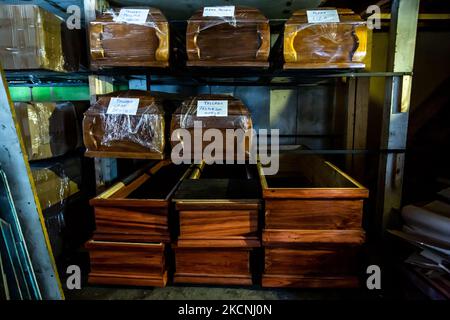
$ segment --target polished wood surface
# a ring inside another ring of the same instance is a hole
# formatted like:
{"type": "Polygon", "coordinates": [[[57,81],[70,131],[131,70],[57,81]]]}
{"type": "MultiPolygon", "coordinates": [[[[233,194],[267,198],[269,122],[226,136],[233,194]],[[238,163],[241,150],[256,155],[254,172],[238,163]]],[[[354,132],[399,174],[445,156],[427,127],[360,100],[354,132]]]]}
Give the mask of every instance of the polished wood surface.
{"type": "Polygon", "coordinates": [[[318,199],[308,200],[296,200],[270,199],[265,202],[265,227],[269,229],[351,229],[361,228],[362,218],[363,200],[343,200],[339,199],[333,200],[322,200],[318,199]]]}
{"type": "Polygon", "coordinates": [[[86,155],[92,157],[130,158],[143,159],[159,159],[164,158],[166,142],[165,141],[166,128],[165,109],[166,102],[163,98],[152,96],[148,91],[134,90],[118,91],[98,96],[97,101],[84,113],[83,124],[83,141],[87,151],[86,155]],[[108,114],[108,109],[112,98],[128,98],[139,99],[138,107],[135,115],[115,114],[108,114]]]}
{"type": "Polygon", "coordinates": [[[261,206],[260,199],[261,195],[256,167],[245,165],[207,165],[201,164],[192,170],[190,178],[183,181],[173,198],[179,216],[180,230],[177,243],[173,245],[175,256],[175,269],[174,282],[179,283],[199,283],[223,285],[252,285],[252,271],[250,264],[251,257],[254,253],[254,248],[260,247],[259,210],[261,206]]]}
{"type": "Polygon", "coordinates": [[[282,230],[264,229],[262,239],[264,246],[283,245],[287,246],[318,245],[360,245],[364,243],[365,239],[365,234],[362,228],[352,230],[304,230],[286,229],[282,230]]]}
{"type": "Polygon", "coordinates": [[[295,248],[273,247],[265,247],[265,274],[298,275],[316,275],[320,274],[327,275],[350,275],[357,273],[356,249],[341,247],[334,249],[323,249],[307,248],[301,249],[295,248]]]}
{"type": "Polygon", "coordinates": [[[221,148],[218,147],[214,152],[215,159],[226,159],[227,153],[232,149],[231,159],[238,160],[238,155],[242,154],[244,159],[248,159],[252,143],[252,131],[253,125],[250,112],[241,100],[230,95],[220,94],[202,94],[184,100],[180,106],[176,109],[172,115],[170,130],[170,136],[176,138],[170,141],[173,149],[179,144],[183,145],[183,152],[187,152],[182,156],[192,159],[203,159],[203,153],[210,144],[210,141],[201,141],[201,146],[198,150],[195,148],[194,139],[189,139],[189,141],[182,141],[183,136],[178,136],[177,130],[182,129],[187,130],[192,138],[194,137],[195,123],[200,123],[202,130],[213,129],[219,130],[222,134],[221,148]],[[227,101],[227,112],[226,116],[197,116],[197,106],[199,101],[206,101],[204,100],[227,101]],[[242,141],[235,138],[231,139],[227,138],[227,129],[239,130],[243,130],[244,135],[242,141]],[[186,151],[189,146],[190,154],[186,151]]]}
{"type": "Polygon", "coordinates": [[[149,14],[145,25],[123,23],[114,21],[114,16],[119,14],[119,8],[113,14],[110,12],[106,12],[97,16],[96,20],[92,21],[89,26],[90,53],[91,67],[95,69],[102,67],[135,66],[156,67],[167,67],[169,58],[169,24],[159,9],[149,8],[149,14]]]}
{"type": "Polygon", "coordinates": [[[264,274],[262,277],[262,287],[283,287],[306,288],[355,288],[359,287],[359,281],[358,277],[354,276],[302,276],[278,275],[264,274]]]}
{"type": "Polygon", "coordinates": [[[96,230],[94,234],[94,239],[100,239],[105,240],[107,239],[124,240],[141,242],[145,240],[145,242],[160,241],[166,242],[170,241],[168,221],[168,205],[166,201],[164,208],[151,208],[150,206],[142,207],[106,207],[100,206],[95,208],[96,230]]]}
{"type": "MultiPolygon", "coordinates": [[[[367,53],[368,29],[365,21],[358,15],[348,9],[337,9],[339,17],[339,22],[331,23],[309,23],[306,14],[306,10],[297,10],[285,24],[284,39],[284,48],[285,69],[303,69],[326,68],[365,68],[365,58],[367,53]]],[[[324,10],[333,8],[320,8],[324,10]]]]}
{"type": "Polygon", "coordinates": [[[268,59],[270,48],[270,29],[269,22],[259,10],[253,8],[237,7],[235,8],[235,13],[234,17],[203,17],[202,13],[202,9],[197,11],[188,21],[186,36],[186,47],[188,58],[187,66],[200,66],[209,67],[213,66],[224,67],[269,67],[268,59]]]}
{"type": "Polygon", "coordinates": [[[165,286],[167,279],[164,250],[166,246],[162,243],[134,243],[103,241],[95,241],[91,240],[84,245],[89,250],[91,265],[91,270],[88,281],[91,283],[102,284],[139,285],[165,286]]]}
{"type": "Polygon", "coordinates": [[[197,248],[186,248],[174,246],[176,270],[174,276],[174,283],[203,283],[208,284],[249,285],[253,282],[250,269],[250,248],[213,248],[209,247],[197,248]]]}
{"type": "Polygon", "coordinates": [[[141,174],[132,174],[133,179],[127,178],[125,182],[120,182],[89,202],[94,206],[96,225],[96,229],[94,233],[94,239],[99,240],[141,242],[170,242],[169,220],[171,205],[171,197],[181,182],[190,172],[190,165],[184,165],[176,166],[167,159],[156,164],[141,174]]]}
{"type": "Polygon", "coordinates": [[[249,211],[241,210],[239,211],[221,210],[219,211],[180,211],[180,236],[184,238],[213,237],[218,237],[241,236],[256,234],[258,230],[258,211],[249,211]]]}
{"type": "Polygon", "coordinates": [[[363,200],[368,197],[368,190],[334,165],[315,155],[285,154],[280,156],[280,170],[275,176],[265,176],[263,166],[259,166],[262,190],[265,203],[264,227],[262,235],[262,241],[265,252],[265,265],[262,281],[263,287],[354,287],[358,285],[358,265],[357,254],[365,240],[365,234],[362,228],[363,200]]]}

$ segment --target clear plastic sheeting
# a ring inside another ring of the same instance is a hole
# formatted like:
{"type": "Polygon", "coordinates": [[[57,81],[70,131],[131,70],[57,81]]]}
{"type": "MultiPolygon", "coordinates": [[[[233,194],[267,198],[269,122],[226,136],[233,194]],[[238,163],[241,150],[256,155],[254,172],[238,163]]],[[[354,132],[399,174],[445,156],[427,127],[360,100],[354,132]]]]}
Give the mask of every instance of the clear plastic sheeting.
{"type": "Polygon", "coordinates": [[[44,162],[36,163],[31,165],[31,170],[42,210],[45,210],[53,206],[58,205],[63,208],[67,199],[73,195],[80,191],[82,177],[81,176],[81,159],[77,157],[72,157],[60,161],[44,162]]]}
{"type": "MultiPolygon", "coordinates": [[[[78,69],[79,65],[79,56],[69,51],[78,51],[73,48],[68,48],[66,42],[71,42],[68,31],[63,20],[55,15],[35,5],[0,5],[0,59],[4,69],[47,69],[55,71],[74,71],[78,69]]],[[[72,33],[79,35],[76,31],[72,33]]]]}
{"type": "Polygon", "coordinates": [[[366,21],[349,9],[318,8],[317,10],[310,10],[318,13],[316,20],[308,16],[308,10],[300,10],[295,12],[285,25],[283,51],[284,49],[285,68],[362,68],[366,67],[365,60],[367,49],[367,33],[368,33],[366,21]],[[329,17],[333,18],[333,13],[335,18],[330,21],[329,17]]]}
{"type": "MultiPolygon", "coordinates": [[[[173,147],[180,143],[183,145],[183,150],[186,150],[187,143],[181,133],[177,134],[177,129],[186,129],[190,136],[190,145],[191,155],[194,155],[194,144],[196,143],[194,133],[195,128],[201,129],[203,134],[208,129],[214,129],[219,130],[222,135],[223,139],[221,143],[223,150],[215,150],[225,157],[227,152],[236,156],[242,146],[246,158],[248,158],[251,149],[252,133],[251,129],[253,128],[250,112],[240,100],[228,95],[201,95],[185,100],[172,116],[171,129],[171,138],[173,147]],[[222,114],[215,116],[207,116],[199,114],[199,103],[203,101],[227,101],[226,114],[222,114]],[[244,139],[239,146],[237,138],[227,140],[227,129],[232,129],[234,133],[243,134],[244,139]]],[[[211,141],[202,141],[207,140],[202,137],[201,153],[211,141]]],[[[215,154],[216,157],[220,154],[215,154]]]]}
{"type": "Polygon", "coordinates": [[[15,102],[15,108],[17,117],[28,156],[28,160],[39,160],[46,159],[63,155],[70,151],[82,146],[81,123],[79,119],[79,114],[83,109],[83,103],[59,102],[15,102]]]}
{"type": "Polygon", "coordinates": [[[188,21],[186,40],[186,48],[189,62],[197,61],[234,62],[267,62],[270,48],[270,29],[268,20],[258,9],[243,7],[235,7],[233,15],[221,16],[204,16],[204,8],[197,11],[188,21]]]}
{"type": "Polygon", "coordinates": [[[90,41],[91,66],[95,68],[113,66],[167,66],[169,57],[169,28],[167,20],[159,9],[144,7],[129,7],[118,9],[109,9],[98,16],[95,21],[91,21],[89,30],[90,41]]]}
{"type": "Polygon", "coordinates": [[[126,153],[135,158],[146,158],[152,155],[163,155],[165,146],[165,140],[164,133],[165,129],[164,110],[162,101],[158,98],[151,96],[149,92],[136,90],[122,91],[100,96],[95,104],[91,106],[85,114],[83,121],[83,139],[88,152],[97,152],[96,156],[102,156],[102,152],[107,156],[126,157],[126,153]],[[108,113],[108,109],[112,98],[126,98],[139,99],[138,107],[135,114],[108,113]]]}

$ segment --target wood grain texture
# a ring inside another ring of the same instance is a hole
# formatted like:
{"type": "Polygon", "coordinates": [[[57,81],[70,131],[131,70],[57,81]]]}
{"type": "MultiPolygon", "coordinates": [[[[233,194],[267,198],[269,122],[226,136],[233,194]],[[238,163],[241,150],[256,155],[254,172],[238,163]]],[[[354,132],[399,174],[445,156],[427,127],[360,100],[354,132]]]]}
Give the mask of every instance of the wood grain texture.
{"type": "Polygon", "coordinates": [[[279,199],[275,200],[266,200],[265,227],[269,229],[360,229],[362,218],[363,200],[285,200],[279,199]]]}
{"type": "Polygon", "coordinates": [[[144,238],[141,236],[148,236],[151,241],[170,241],[168,221],[168,203],[166,203],[166,207],[162,208],[136,207],[129,208],[123,207],[95,207],[96,230],[93,238],[99,239],[96,235],[101,234],[101,239],[113,241],[118,240],[123,241],[125,237],[131,241],[134,235],[139,243],[144,238]]]}
{"type": "Polygon", "coordinates": [[[295,230],[287,229],[283,230],[277,229],[263,229],[262,240],[264,246],[276,246],[281,245],[288,246],[311,245],[321,245],[325,246],[342,245],[361,245],[365,240],[365,234],[362,229],[350,230],[295,230]]]}
{"type": "Polygon", "coordinates": [[[174,278],[175,282],[205,283],[216,284],[249,284],[248,279],[251,284],[250,259],[250,249],[246,248],[189,248],[175,247],[175,273],[174,278]]]}
{"type": "Polygon", "coordinates": [[[95,20],[91,22],[89,27],[90,57],[92,68],[106,67],[129,66],[163,67],[168,65],[169,53],[169,25],[165,17],[159,9],[147,7],[149,14],[145,25],[121,23],[114,21],[114,15],[120,14],[118,9],[113,15],[109,12],[103,13],[98,15],[95,20]]]}
{"type": "Polygon", "coordinates": [[[116,242],[96,241],[90,240],[85,246],[89,252],[91,267],[91,271],[89,279],[90,283],[138,285],[154,285],[148,283],[155,283],[155,285],[165,284],[167,280],[165,261],[165,245],[161,243],[157,244],[116,242]]]}
{"type": "Polygon", "coordinates": [[[199,211],[180,211],[180,237],[187,238],[224,238],[236,236],[249,236],[256,235],[258,228],[258,211],[233,210],[235,211],[228,210],[204,211],[197,210],[199,211]]]}
{"type": "Polygon", "coordinates": [[[306,10],[299,10],[295,12],[290,19],[286,22],[284,34],[284,58],[287,63],[284,67],[311,68],[365,68],[364,60],[367,49],[367,29],[366,22],[362,20],[360,16],[348,9],[342,9],[337,9],[339,16],[339,22],[335,23],[309,23],[306,14],[306,10]]]}
{"type": "Polygon", "coordinates": [[[94,206],[96,226],[94,240],[141,242],[170,242],[169,218],[171,209],[171,197],[184,177],[190,173],[189,166],[182,165],[178,166],[173,165],[169,160],[163,160],[148,168],[144,167],[144,171],[139,170],[90,201],[90,205],[94,206]]]}
{"type": "Polygon", "coordinates": [[[280,165],[279,172],[273,176],[265,176],[263,167],[259,170],[261,182],[263,189],[263,199],[273,198],[290,199],[363,199],[368,197],[368,190],[338,168],[317,155],[303,155],[294,153],[280,155],[280,165]]]}
{"type": "Polygon", "coordinates": [[[113,285],[139,286],[165,287],[167,283],[168,276],[166,271],[162,276],[144,275],[133,275],[117,274],[109,273],[107,274],[103,273],[91,272],[88,277],[88,281],[90,284],[113,285]]]}
{"type": "Polygon", "coordinates": [[[188,59],[188,65],[194,66],[209,66],[232,67],[241,66],[268,67],[268,60],[270,48],[270,31],[269,22],[258,9],[237,6],[233,17],[234,25],[219,17],[203,17],[202,10],[198,10],[194,14],[188,21],[186,36],[186,48],[188,59]]]}
{"type": "Polygon", "coordinates": [[[354,276],[313,276],[315,277],[307,276],[299,276],[277,275],[273,275],[263,274],[262,279],[262,287],[284,287],[307,288],[355,288],[359,287],[359,281],[358,277],[354,276]]]}
{"type": "Polygon", "coordinates": [[[219,238],[212,238],[210,239],[202,237],[203,238],[179,238],[175,246],[179,247],[192,248],[202,248],[206,247],[211,248],[253,248],[261,246],[261,242],[259,236],[233,236],[235,237],[219,238]]]}
{"type": "Polygon", "coordinates": [[[332,249],[317,249],[313,247],[301,249],[296,248],[270,247],[265,247],[265,274],[298,275],[351,275],[357,273],[357,263],[356,259],[357,249],[341,247],[332,249]]]}
{"type": "Polygon", "coordinates": [[[177,273],[176,272],[174,276],[174,283],[183,283],[200,284],[223,285],[229,285],[248,286],[253,284],[251,275],[213,275],[205,274],[207,275],[191,274],[177,273]]]}

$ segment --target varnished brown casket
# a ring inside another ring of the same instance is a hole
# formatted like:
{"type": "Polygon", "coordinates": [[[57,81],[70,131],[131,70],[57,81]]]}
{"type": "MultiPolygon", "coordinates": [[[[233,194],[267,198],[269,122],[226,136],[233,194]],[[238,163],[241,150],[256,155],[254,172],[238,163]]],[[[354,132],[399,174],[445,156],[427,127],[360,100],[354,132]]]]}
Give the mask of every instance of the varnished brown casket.
{"type": "Polygon", "coordinates": [[[248,159],[250,155],[252,144],[252,121],[250,113],[246,106],[238,99],[228,95],[201,95],[185,100],[179,108],[172,114],[171,129],[171,144],[174,149],[179,143],[184,151],[179,153],[188,158],[194,158],[203,159],[203,151],[212,141],[203,141],[202,136],[199,142],[200,146],[196,152],[194,135],[195,121],[199,124],[198,128],[204,133],[207,129],[218,129],[222,134],[222,150],[217,150],[211,155],[218,159],[225,159],[227,156],[233,160],[244,159],[248,159]],[[212,101],[227,102],[227,108],[226,115],[216,116],[205,116],[199,114],[199,103],[212,101]],[[236,139],[226,139],[226,135],[227,129],[233,129],[237,133],[241,132],[245,134],[242,140],[236,139]],[[185,142],[181,135],[176,133],[177,129],[186,129],[189,133],[191,138],[185,142]],[[187,149],[191,149],[189,153],[187,149]]]}
{"type": "Polygon", "coordinates": [[[256,248],[260,247],[259,219],[260,199],[260,190],[257,172],[255,166],[241,165],[207,165],[192,172],[191,179],[184,180],[174,196],[174,200],[179,217],[180,225],[178,240],[173,246],[175,253],[175,267],[174,282],[243,285],[249,285],[253,283],[255,265],[256,248]]]}
{"type": "Polygon", "coordinates": [[[263,67],[268,67],[268,60],[270,48],[270,29],[268,19],[258,10],[254,8],[240,7],[235,7],[234,16],[225,17],[207,16],[203,16],[204,9],[198,10],[188,21],[186,37],[186,47],[188,58],[188,66],[207,66],[230,67],[250,66],[263,67]]]}
{"type": "MultiPolygon", "coordinates": [[[[337,9],[337,11],[339,22],[324,22],[310,23],[306,12],[312,10],[301,10],[294,12],[293,16],[286,22],[284,34],[284,49],[285,68],[364,68],[367,49],[367,45],[368,31],[366,23],[361,17],[349,9],[337,9]]],[[[329,12],[336,9],[330,8],[321,8],[313,11],[329,12]]]]}
{"type": "Polygon", "coordinates": [[[121,91],[99,96],[96,103],[89,108],[84,115],[83,124],[83,139],[87,150],[85,155],[99,157],[133,158],[156,159],[164,159],[165,137],[165,125],[163,101],[161,99],[151,96],[149,92],[145,91],[132,90],[130,91],[121,91]],[[108,109],[112,98],[126,98],[139,99],[138,107],[135,114],[109,114],[108,109]]]}
{"type": "Polygon", "coordinates": [[[90,201],[90,204],[94,207],[96,227],[92,240],[87,243],[86,247],[90,254],[91,270],[88,282],[98,284],[113,284],[147,286],[165,286],[168,279],[168,271],[170,267],[170,247],[165,245],[171,240],[171,229],[176,229],[172,208],[171,198],[180,183],[190,172],[190,165],[174,165],[168,160],[163,160],[153,165],[147,166],[126,178],[90,201]]]}
{"type": "Polygon", "coordinates": [[[170,242],[170,234],[171,206],[171,198],[180,183],[190,172],[190,165],[175,165],[169,160],[163,160],[145,170],[139,170],[91,200],[90,204],[94,207],[96,228],[93,238],[95,240],[137,242],[170,242]]]}
{"type": "Polygon", "coordinates": [[[262,237],[265,254],[265,266],[262,283],[265,287],[287,286],[308,287],[353,287],[358,285],[357,268],[358,270],[357,254],[366,237],[362,226],[363,202],[368,196],[368,190],[330,163],[315,155],[283,154],[280,157],[280,171],[274,176],[265,176],[263,167],[259,166],[265,207],[265,226],[262,237]]]}
{"type": "Polygon", "coordinates": [[[90,39],[91,67],[96,68],[102,67],[131,66],[154,67],[164,67],[168,66],[169,52],[169,28],[167,20],[159,9],[147,7],[129,7],[118,9],[111,9],[103,13],[90,23],[89,31],[90,39]],[[148,10],[147,18],[144,24],[129,23],[122,21],[117,21],[120,14],[121,10],[134,10],[132,9],[144,10],[148,10]]]}

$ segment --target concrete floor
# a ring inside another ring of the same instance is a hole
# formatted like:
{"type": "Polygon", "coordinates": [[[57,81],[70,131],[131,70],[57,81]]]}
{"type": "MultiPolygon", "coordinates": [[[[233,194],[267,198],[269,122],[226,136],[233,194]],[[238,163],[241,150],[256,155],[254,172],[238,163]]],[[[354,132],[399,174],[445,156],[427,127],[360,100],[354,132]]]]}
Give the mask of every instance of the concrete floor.
{"type": "Polygon", "coordinates": [[[355,289],[343,289],[339,290],[331,289],[312,289],[308,290],[290,289],[262,289],[258,287],[243,288],[219,287],[210,286],[206,287],[198,286],[183,286],[180,285],[163,288],[142,288],[98,286],[87,286],[79,290],[66,291],[66,299],[71,300],[182,300],[186,299],[195,300],[283,300],[325,300],[348,299],[365,299],[370,298],[367,291],[355,289]]]}

